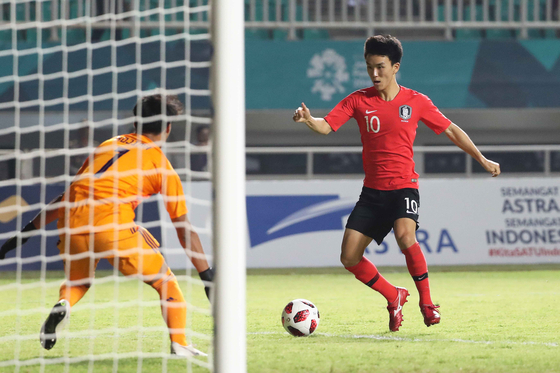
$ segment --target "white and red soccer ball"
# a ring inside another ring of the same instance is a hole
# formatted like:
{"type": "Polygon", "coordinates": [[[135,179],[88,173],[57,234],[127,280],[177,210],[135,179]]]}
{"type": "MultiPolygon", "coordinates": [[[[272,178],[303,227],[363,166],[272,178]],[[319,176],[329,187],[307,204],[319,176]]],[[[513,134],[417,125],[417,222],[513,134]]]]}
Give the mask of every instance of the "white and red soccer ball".
{"type": "Polygon", "coordinates": [[[303,299],[296,299],[286,305],[282,313],[282,324],[288,333],[298,337],[311,335],[316,329],[320,320],[319,312],[316,306],[310,301],[303,299]]]}

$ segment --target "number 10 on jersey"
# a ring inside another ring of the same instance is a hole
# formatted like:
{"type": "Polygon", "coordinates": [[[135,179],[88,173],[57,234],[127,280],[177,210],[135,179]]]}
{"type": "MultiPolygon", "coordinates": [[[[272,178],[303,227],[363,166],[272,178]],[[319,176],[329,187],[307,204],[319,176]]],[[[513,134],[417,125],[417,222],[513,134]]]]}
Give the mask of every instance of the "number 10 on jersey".
{"type": "Polygon", "coordinates": [[[370,118],[367,116],[365,116],[366,124],[367,133],[368,132],[378,133],[380,129],[380,121],[378,117],[377,116],[373,116],[370,118]],[[374,122],[376,122],[375,124],[374,126],[374,122]]]}

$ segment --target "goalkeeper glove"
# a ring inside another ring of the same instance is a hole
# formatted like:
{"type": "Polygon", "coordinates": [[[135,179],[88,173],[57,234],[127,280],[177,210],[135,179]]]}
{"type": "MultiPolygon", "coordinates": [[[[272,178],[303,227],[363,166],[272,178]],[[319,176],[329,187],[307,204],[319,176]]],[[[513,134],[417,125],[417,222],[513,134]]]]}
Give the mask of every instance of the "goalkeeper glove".
{"type": "MultiPolygon", "coordinates": [[[[200,279],[206,282],[213,282],[214,275],[214,271],[210,266],[208,269],[199,273],[200,279]]],[[[210,287],[209,285],[205,285],[205,291],[208,298],[210,301],[210,287]]]]}
{"type": "Polygon", "coordinates": [[[31,236],[22,237],[21,233],[33,231],[37,229],[31,221],[21,231],[21,232],[9,239],[4,243],[0,249],[0,260],[4,259],[6,254],[11,251],[15,249],[18,245],[18,239],[21,239],[21,245],[25,244],[31,236]]]}

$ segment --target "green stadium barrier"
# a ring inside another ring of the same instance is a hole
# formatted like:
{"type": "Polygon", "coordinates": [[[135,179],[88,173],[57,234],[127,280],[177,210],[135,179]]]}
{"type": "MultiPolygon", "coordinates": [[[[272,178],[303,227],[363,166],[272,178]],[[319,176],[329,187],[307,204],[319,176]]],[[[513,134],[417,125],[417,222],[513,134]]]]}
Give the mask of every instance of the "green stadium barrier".
{"type": "Polygon", "coordinates": [[[0,42],[1,42],[5,45],[9,44],[11,46],[8,48],[11,48],[12,32],[11,30],[1,30],[0,33],[0,42]]]}
{"type": "Polygon", "coordinates": [[[285,40],[288,38],[288,34],[289,34],[288,30],[282,29],[274,29],[272,32],[272,39],[277,40],[285,40]]]}
{"type": "Polygon", "coordinates": [[[245,39],[248,40],[267,40],[271,38],[269,30],[263,29],[245,29],[245,39]]]}
{"type": "Polygon", "coordinates": [[[328,30],[324,29],[303,29],[303,34],[302,39],[307,40],[329,39],[330,37],[328,30]]]}

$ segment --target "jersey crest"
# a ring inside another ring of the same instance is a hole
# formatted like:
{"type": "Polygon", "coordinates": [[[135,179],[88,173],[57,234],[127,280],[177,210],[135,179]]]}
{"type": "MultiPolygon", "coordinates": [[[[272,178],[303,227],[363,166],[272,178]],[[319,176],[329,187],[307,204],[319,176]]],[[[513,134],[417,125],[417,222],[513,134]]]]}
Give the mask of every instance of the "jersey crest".
{"type": "Polygon", "coordinates": [[[399,115],[403,120],[407,120],[411,118],[412,109],[410,106],[406,105],[403,105],[399,107],[399,115]]]}

